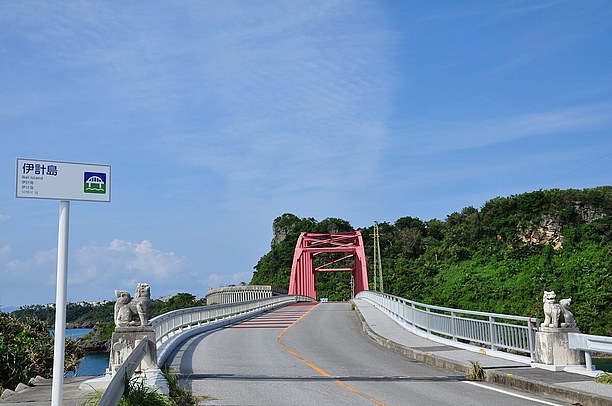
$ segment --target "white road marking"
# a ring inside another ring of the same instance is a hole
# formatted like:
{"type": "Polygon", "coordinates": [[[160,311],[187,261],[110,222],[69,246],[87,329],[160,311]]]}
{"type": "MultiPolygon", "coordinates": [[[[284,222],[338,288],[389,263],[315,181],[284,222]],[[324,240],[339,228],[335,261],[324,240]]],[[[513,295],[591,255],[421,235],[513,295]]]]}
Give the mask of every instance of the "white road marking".
{"type": "Polygon", "coordinates": [[[476,386],[486,389],[502,393],[515,397],[524,399],[543,404],[547,405],[556,406],[563,406],[563,405],[542,400],[530,397],[507,391],[497,388],[481,384],[476,382],[470,381],[462,381],[462,382],[476,386]]]}

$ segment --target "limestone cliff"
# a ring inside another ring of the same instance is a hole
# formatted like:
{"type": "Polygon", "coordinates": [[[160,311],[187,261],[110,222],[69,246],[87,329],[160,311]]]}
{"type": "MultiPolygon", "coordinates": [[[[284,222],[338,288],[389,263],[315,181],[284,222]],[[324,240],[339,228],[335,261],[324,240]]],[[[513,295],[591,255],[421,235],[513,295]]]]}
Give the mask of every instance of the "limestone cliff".
{"type": "MultiPolygon", "coordinates": [[[[564,237],[562,231],[562,227],[555,216],[549,215],[542,215],[541,221],[537,225],[528,227],[520,231],[518,235],[518,246],[529,245],[550,245],[556,250],[563,248],[564,237]]],[[[578,201],[573,201],[572,205],[575,215],[587,224],[601,219],[612,214],[612,210],[605,209],[586,202],[578,201]]]]}
{"type": "Polygon", "coordinates": [[[544,215],[541,221],[536,227],[525,230],[519,233],[518,238],[518,246],[527,245],[551,245],[556,250],[562,248],[564,239],[561,226],[552,216],[544,215]]]}
{"type": "Polygon", "coordinates": [[[591,223],[595,221],[603,218],[609,215],[612,215],[612,210],[594,206],[592,203],[587,203],[579,201],[573,202],[573,207],[576,212],[582,219],[586,223],[591,223]]]}
{"type": "Polygon", "coordinates": [[[280,243],[295,229],[296,225],[300,220],[297,216],[293,215],[294,214],[285,213],[274,220],[272,228],[273,228],[273,238],[271,242],[272,246],[276,245],[280,243]]]}

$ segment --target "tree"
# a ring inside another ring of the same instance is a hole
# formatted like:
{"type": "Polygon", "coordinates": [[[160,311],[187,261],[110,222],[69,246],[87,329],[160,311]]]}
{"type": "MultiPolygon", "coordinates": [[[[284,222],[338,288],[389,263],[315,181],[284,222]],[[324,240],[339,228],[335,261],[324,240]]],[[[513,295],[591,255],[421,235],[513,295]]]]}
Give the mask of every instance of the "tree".
{"type": "Polygon", "coordinates": [[[164,305],[161,310],[161,313],[165,313],[171,311],[180,309],[205,305],[204,300],[196,300],[196,296],[192,294],[188,293],[178,293],[170,298],[164,305]]]}

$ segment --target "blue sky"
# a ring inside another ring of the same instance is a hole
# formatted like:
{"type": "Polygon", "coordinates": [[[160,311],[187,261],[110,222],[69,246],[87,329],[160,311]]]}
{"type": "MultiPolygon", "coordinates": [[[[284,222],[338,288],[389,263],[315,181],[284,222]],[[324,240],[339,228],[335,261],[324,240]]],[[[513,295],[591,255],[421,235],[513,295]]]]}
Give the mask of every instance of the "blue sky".
{"type": "Polygon", "coordinates": [[[58,201],[15,198],[16,157],[112,165],[112,203],[71,203],[68,301],[113,299],[114,289],[133,290],[137,282],[149,282],[154,297],[188,291],[202,297],[209,288],[250,280],[255,263],[269,250],[274,218],[287,212],[303,217],[341,217],[357,228],[406,216],[443,219],[466,206],[481,207],[488,199],[548,188],[586,188],[612,184],[612,3],[605,1],[323,1],[216,1],[90,2],[2,1],[0,5],[0,303],[4,307],[55,301],[58,201]]]}

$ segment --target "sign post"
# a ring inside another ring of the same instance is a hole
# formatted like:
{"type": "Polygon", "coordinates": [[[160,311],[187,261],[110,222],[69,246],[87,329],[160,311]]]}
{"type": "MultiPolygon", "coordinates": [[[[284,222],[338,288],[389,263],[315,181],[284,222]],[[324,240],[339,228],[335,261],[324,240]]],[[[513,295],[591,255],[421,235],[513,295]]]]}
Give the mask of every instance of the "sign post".
{"type": "Polygon", "coordinates": [[[52,392],[52,406],[61,406],[63,402],[63,384],[65,353],[65,335],[68,258],[69,224],[70,200],[110,202],[110,166],[24,159],[17,158],[16,198],[52,199],[60,200],[59,213],[57,270],[56,295],[56,309],[54,343],[54,354],[52,392]]]}
{"type": "Polygon", "coordinates": [[[65,357],[65,335],[66,313],[67,281],[68,259],[69,219],[70,201],[60,201],[58,239],[57,275],[56,288],[56,304],[54,350],[53,376],[52,391],[52,406],[61,405],[63,401],[63,381],[65,357]]]}

